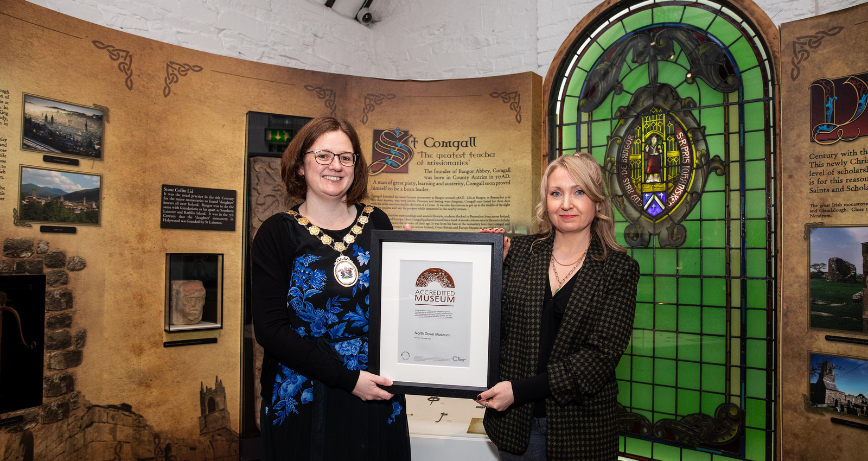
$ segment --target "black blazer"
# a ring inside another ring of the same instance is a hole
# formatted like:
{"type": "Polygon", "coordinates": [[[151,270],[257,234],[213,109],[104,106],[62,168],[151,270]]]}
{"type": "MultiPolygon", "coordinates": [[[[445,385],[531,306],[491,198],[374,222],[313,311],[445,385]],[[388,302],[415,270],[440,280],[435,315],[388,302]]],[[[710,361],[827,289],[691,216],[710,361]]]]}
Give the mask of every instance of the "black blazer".
{"type": "MultiPolygon", "coordinates": [[[[584,263],[578,274],[547,367],[552,395],[546,399],[547,428],[546,445],[549,460],[613,460],[617,458],[616,399],[618,391],[614,370],[631,338],[639,273],[638,263],[625,253],[609,249],[602,262],[603,246],[598,238],[593,237],[584,263]]],[[[515,238],[504,265],[500,361],[500,381],[514,381],[536,375],[539,346],[540,321],[554,236],[533,235],[515,238]]],[[[486,410],[484,421],[486,432],[499,449],[515,453],[522,453],[528,447],[533,401],[519,405],[514,405],[502,412],[486,410]]]]}

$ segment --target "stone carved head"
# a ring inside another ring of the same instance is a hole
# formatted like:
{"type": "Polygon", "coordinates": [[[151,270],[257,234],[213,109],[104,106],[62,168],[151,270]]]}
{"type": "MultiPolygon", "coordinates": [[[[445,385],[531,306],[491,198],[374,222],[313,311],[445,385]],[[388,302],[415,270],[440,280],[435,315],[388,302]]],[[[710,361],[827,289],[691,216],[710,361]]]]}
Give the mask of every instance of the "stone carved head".
{"type": "Polygon", "coordinates": [[[199,323],[202,319],[204,306],[206,295],[206,291],[201,281],[197,280],[173,280],[171,288],[171,322],[175,325],[190,325],[199,323]]]}

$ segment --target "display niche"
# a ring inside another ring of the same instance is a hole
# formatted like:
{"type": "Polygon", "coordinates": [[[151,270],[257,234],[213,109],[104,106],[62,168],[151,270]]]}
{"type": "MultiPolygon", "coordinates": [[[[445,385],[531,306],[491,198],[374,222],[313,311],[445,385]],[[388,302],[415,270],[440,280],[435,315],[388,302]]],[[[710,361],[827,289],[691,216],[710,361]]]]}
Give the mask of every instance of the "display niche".
{"type": "Polygon", "coordinates": [[[222,329],[222,302],[223,255],[203,253],[177,253],[166,255],[166,286],[165,331],[170,332],[222,329]]]}

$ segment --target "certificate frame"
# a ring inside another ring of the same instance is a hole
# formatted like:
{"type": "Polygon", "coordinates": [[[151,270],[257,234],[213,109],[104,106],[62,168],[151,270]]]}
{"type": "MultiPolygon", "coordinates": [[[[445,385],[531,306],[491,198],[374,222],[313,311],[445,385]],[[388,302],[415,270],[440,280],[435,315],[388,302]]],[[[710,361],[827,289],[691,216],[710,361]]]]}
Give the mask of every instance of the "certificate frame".
{"type": "Polygon", "coordinates": [[[372,372],[392,379],[393,385],[384,389],[394,393],[464,398],[472,398],[497,383],[499,378],[499,364],[503,244],[504,234],[487,233],[434,232],[372,230],[371,253],[368,369],[372,372]],[[437,290],[442,286],[436,277],[430,278],[437,270],[445,273],[447,288],[439,292],[454,293],[449,307],[422,308],[424,312],[433,312],[433,318],[420,315],[419,306],[447,306],[447,304],[418,304],[419,289],[427,290],[429,286],[437,290]],[[452,355],[452,359],[409,354],[407,350],[398,351],[399,344],[418,344],[426,334],[431,336],[431,341],[422,343],[425,348],[437,348],[444,340],[460,351],[467,351],[467,360],[462,360],[459,354],[452,355]],[[398,325],[422,322],[440,329],[444,324],[447,331],[464,331],[468,335],[454,334],[456,340],[435,338],[433,333],[413,331],[419,328],[401,330],[398,325]],[[456,283],[446,271],[433,266],[456,267],[461,268],[456,275],[456,283]],[[431,283],[423,287],[419,281],[426,277],[431,283]],[[418,269],[427,265],[432,266],[417,275],[418,269]],[[416,290],[415,295],[407,296],[407,290],[416,290]]]}

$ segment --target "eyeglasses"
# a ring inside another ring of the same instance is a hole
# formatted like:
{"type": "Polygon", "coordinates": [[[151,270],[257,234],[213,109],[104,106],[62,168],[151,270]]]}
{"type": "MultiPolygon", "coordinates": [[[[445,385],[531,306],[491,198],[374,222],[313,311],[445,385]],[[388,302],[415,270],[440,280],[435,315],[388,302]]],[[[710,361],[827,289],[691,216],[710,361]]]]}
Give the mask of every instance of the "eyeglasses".
{"type": "Polygon", "coordinates": [[[345,152],[338,154],[324,149],[322,150],[316,150],[307,152],[304,154],[314,154],[315,160],[318,164],[325,165],[330,165],[335,157],[337,156],[341,165],[349,167],[353,166],[356,161],[356,154],[351,152],[345,152]]]}

